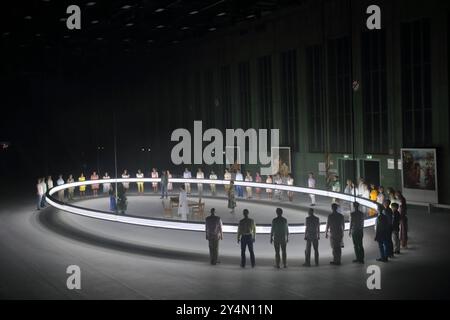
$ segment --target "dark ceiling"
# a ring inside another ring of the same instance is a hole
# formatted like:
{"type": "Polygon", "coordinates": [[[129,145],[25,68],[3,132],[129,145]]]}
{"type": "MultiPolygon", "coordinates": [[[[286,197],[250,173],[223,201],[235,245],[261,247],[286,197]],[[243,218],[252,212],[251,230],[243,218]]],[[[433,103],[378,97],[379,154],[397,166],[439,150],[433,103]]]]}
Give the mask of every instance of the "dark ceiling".
{"type": "Polygon", "coordinates": [[[11,1],[2,4],[0,34],[4,49],[21,50],[50,50],[56,48],[79,50],[89,48],[107,48],[126,51],[132,50],[137,47],[147,50],[175,45],[184,41],[220,31],[246,21],[256,21],[281,9],[300,4],[302,0],[174,0],[170,1],[156,0],[85,0],[81,1],[51,0],[35,0],[33,1],[11,1]],[[68,30],[66,26],[66,8],[73,3],[81,7],[81,30],[68,30]]]}

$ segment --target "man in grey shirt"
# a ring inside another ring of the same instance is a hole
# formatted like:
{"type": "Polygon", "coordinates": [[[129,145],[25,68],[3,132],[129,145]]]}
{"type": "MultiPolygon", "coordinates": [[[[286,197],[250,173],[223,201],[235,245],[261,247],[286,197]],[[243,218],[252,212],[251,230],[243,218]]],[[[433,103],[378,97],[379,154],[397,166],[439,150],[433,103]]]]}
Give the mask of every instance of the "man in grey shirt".
{"type": "Polygon", "coordinates": [[[219,240],[223,239],[222,223],[221,218],[215,215],[215,207],[210,210],[211,215],[206,218],[205,224],[206,238],[209,242],[210,261],[211,265],[215,265],[219,262],[218,259],[219,240]]]}
{"type": "Polygon", "coordinates": [[[320,221],[318,217],[314,215],[314,209],[310,208],[308,212],[308,217],[306,218],[305,240],[307,241],[306,245],[305,256],[305,261],[304,266],[308,267],[312,266],[310,264],[311,250],[311,246],[313,246],[314,250],[315,265],[318,266],[319,264],[319,256],[318,247],[320,236],[320,221]]]}
{"type": "Polygon", "coordinates": [[[327,239],[330,232],[330,243],[332,248],[333,256],[333,261],[330,262],[330,264],[335,265],[341,265],[341,260],[342,250],[341,245],[343,238],[345,223],[344,216],[337,212],[338,206],[337,204],[332,204],[332,213],[328,217],[326,228],[326,237],[327,239]]]}

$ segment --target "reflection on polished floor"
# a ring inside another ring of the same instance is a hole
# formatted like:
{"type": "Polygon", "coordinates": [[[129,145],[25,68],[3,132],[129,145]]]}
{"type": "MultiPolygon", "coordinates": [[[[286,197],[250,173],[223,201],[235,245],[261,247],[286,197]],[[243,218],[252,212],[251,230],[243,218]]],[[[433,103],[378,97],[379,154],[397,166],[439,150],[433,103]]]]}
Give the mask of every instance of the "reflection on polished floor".
{"type": "Polygon", "coordinates": [[[130,299],[329,299],[432,298],[449,296],[450,277],[447,271],[450,263],[444,243],[450,242],[450,237],[445,226],[450,223],[450,215],[443,213],[427,214],[423,208],[410,208],[411,246],[397,258],[387,264],[377,263],[378,250],[373,240],[373,229],[366,229],[364,241],[366,249],[366,266],[352,264],[353,250],[350,239],[346,233],[343,254],[343,265],[339,267],[330,266],[331,253],[328,240],[320,239],[321,265],[317,268],[303,268],[304,241],[302,235],[292,235],[288,245],[288,270],[277,270],[273,268],[273,249],[266,234],[257,236],[255,250],[257,265],[255,269],[243,269],[239,267],[240,251],[234,235],[228,233],[220,244],[220,254],[221,264],[213,267],[208,264],[208,248],[203,233],[146,228],[81,217],[49,208],[39,212],[34,211],[34,199],[12,195],[0,208],[0,298],[10,298],[71,299],[75,298],[130,299]],[[79,265],[82,273],[82,289],[71,291],[66,288],[66,268],[70,265],[79,265]],[[367,266],[373,264],[380,265],[382,274],[382,291],[367,290],[367,266]]]}

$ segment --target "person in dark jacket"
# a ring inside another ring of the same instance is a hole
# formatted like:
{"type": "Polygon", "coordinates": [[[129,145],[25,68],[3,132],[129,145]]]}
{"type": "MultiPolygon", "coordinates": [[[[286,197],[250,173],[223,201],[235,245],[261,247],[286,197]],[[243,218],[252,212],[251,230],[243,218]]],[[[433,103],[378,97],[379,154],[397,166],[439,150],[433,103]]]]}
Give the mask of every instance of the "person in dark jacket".
{"type": "Polygon", "coordinates": [[[223,240],[222,222],[220,217],[215,215],[215,207],[210,210],[211,215],[207,217],[205,223],[206,239],[209,243],[210,261],[211,265],[215,265],[219,263],[218,258],[219,240],[223,240]]]}
{"type": "Polygon", "coordinates": [[[237,238],[237,242],[241,244],[241,267],[245,269],[246,261],[246,248],[248,247],[250,255],[251,264],[253,269],[255,266],[255,257],[253,247],[255,241],[256,231],[256,227],[255,223],[253,219],[248,218],[249,214],[248,209],[244,209],[243,212],[244,218],[240,220],[238,228],[237,238]]]}
{"type": "Polygon", "coordinates": [[[399,235],[402,249],[403,248],[407,248],[408,236],[408,224],[407,209],[407,205],[405,197],[404,197],[400,191],[396,191],[396,198],[400,203],[399,209],[400,217],[400,230],[399,235]]]}
{"type": "Polygon", "coordinates": [[[305,227],[306,225],[305,234],[306,245],[305,254],[305,262],[303,265],[307,267],[310,267],[311,245],[314,249],[315,266],[319,266],[319,255],[318,248],[320,237],[320,221],[318,217],[314,215],[314,209],[310,208],[308,212],[308,216],[306,219],[305,227]]]}
{"type": "Polygon", "coordinates": [[[384,214],[387,218],[389,226],[389,230],[388,247],[388,257],[393,259],[394,255],[394,248],[392,238],[392,233],[393,213],[391,207],[390,209],[391,201],[387,199],[383,202],[384,210],[384,214]]]}
{"type": "Polygon", "coordinates": [[[385,215],[383,206],[380,205],[375,227],[376,229],[375,239],[378,243],[379,248],[380,252],[380,258],[377,259],[377,261],[388,262],[389,251],[389,238],[391,231],[390,232],[391,227],[390,227],[388,219],[385,215]]]}
{"type": "Polygon", "coordinates": [[[277,217],[273,219],[271,229],[271,235],[270,244],[274,243],[275,252],[276,268],[280,268],[280,248],[282,253],[282,259],[284,268],[287,268],[287,257],[286,250],[287,244],[289,240],[289,229],[287,220],[283,216],[282,218],[283,211],[281,208],[277,208],[276,211],[277,217]]]}
{"type": "Polygon", "coordinates": [[[350,226],[349,235],[353,241],[356,259],[352,262],[364,264],[364,249],[363,245],[364,227],[364,215],[359,209],[359,204],[360,203],[356,202],[352,205],[354,206],[354,210],[351,214],[350,226]]]}
{"type": "Polygon", "coordinates": [[[391,206],[393,212],[392,233],[392,238],[394,246],[394,254],[400,254],[400,224],[401,218],[399,210],[398,211],[399,207],[398,203],[393,203],[391,206]]]}
{"type": "Polygon", "coordinates": [[[341,248],[342,243],[345,225],[345,221],[343,215],[337,212],[338,205],[334,203],[332,205],[332,213],[328,217],[326,228],[326,237],[327,239],[330,232],[330,243],[332,248],[333,254],[333,261],[330,262],[330,264],[335,265],[341,265],[342,246],[341,248]]]}

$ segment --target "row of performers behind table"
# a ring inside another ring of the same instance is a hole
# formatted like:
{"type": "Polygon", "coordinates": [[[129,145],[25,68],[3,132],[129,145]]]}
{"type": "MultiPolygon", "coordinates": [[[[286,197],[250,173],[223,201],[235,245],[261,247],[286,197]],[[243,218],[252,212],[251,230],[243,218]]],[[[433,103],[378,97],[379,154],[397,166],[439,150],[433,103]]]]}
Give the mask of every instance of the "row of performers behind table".
{"type": "MultiPolygon", "coordinates": [[[[265,181],[258,171],[253,179],[253,177],[250,171],[246,172],[245,179],[239,168],[235,171],[226,169],[224,173],[224,181],[240,181],[273,184],[273,183],[277,184],[294,185],[294,180],[290,174],[284,177],[278,174],[272,177],[271,175],[267,176],[265,181]]],[[[231,185],[227,184],[224,188],[227,195],[230,196],[230,190],[236,193],[238,197],[244,197],[243,187],[238,185],[231,189],[231,185]]],[[[253,198],[253,189],[255,189],[256,197],[261,198],[262,189],[258,187],[255,188],[251,187],[245,187],[247,199],[253,198]]],[[[281,199],[282,194],[281,190],[265,189],[269,199],[273,199],[273,195],[275,192],[275,197],[280,197],[281,199]]],[[[205,175],[201,168],[199,168],[196,175],[196,179],[205,179],[205,175]]],[[[186,168],[183,174],[183,178],[188,179],[192,179],[192,173],[186,168]]],[[[185,189],[187,194],[191,194],[192,191],[190,183],[185,183],[185,189]]],[[[214,171],[210,171],[209,180],[217,180],[218,178],[214,171]]],[[[199,196],[202,196],[203,192],[203,184],[197,184],[198,192],[199,196]]],[[[215,183],[210,185],[212,195],[216,195],[216,187],[215,183]]],[[[288,192],[288,197],[291,202],[293,199],[293,192],[288,192]]]]}
{"type": "MultiPolygon", "coordinates": [[[[350,195],[354,195],[358,197],[368,199],[377,203],[383,206],[384,200],[390,200],[391,204],[398,203],[400,210],[406,212],[406,201],[404,197],[400,191],[396,191],[392,188],[387,188],[385,192],[384,186],[376,186],[373,183],[369,184],[366,182],[364,178],[359,178],[357,187],[350,178],[346,181],[346,185],[344,189],[344,193],[350,195]]],[[[342,192],[339,180],[339,176],[335,175],[331,183],[331,190],[334,192],[342,192]]],[[[368,212],[370,216],[376,215],[376,210],[370,209],[368,212]]],[[[348,202],[343,203],[344,211],[346,206],[350,206],[348,202]]],[[[336,203],[340,202],[336,199],[332,201],[336,203]]],[[[346,208],[349,210],[351,208],[346,208]]]]}
{"type": "MultiPolygon", "coordinates": [[[[227,169],[224,174],[224,180],[231,181],[240,181],[273,184],[283,184],[293,186],[294,180],[291,175],[287,175],[287,177],[283,177],[279,174],[273,176],[269,175],[264,180],[258,171],[253,179],[250,170],[246,172],[245,179],[240,170],[233,172],[227,169]]],[[[170,180],[173,177],[169,170],[165,170],[160,174],[154,167],[150,173],[151,178],[156,178],[165,177],[170,180]]],[[[281,190],[265,189],[269,199],[273,198],[274,192],[276,197],[281,197],[281,190]]],[[[93,184],[90,186],[94,196],[98,196],[99,184],[93,184]]],[[[102,183],[103,193],[108,193],[111,188],[111,183],[102,183]]],[[[196,179],[205,179],[205,175],[201,168],[199,168],[196,175],[196,179]]],[[[183,178],[188,179],[192,179],[192,173],[186,168],[183,174],[183,178]]],[[[137,182],[138,193],[144,193],[144,182],[137,182]]],[[[253,198],[253,187],[246,187],[247,198],[253,198]]],[[[235,186],[238,197],[243,197],[243,188],[240,186],[235,186]]],[[[80,196],[85,196],[87,187],[84,185],[79,187],[80,196]]],[[[128,170],[124,170],[121,177],[125,179],[132,178],[128,170]]],[[[217,180],[218,176],[214,171],[210,171],[209,180],[217,180]]],[[[94,171],[90,177],[90,180],[99,180],[100,176],[94,171]]],[[[185,183],[185,189],[187,194],[191,194],[191,183],[185,183]]],[[[210,187],[212,195],[216,195],[217,189],[215,184],[211,184],[210,187]]],[[[203,195],[203,183],[197,185],[199,195],[203,195]]],[[[87,180],[85,175],[82,172],[77,181],[84,182],[87,180]]],[[[255,188],[256,197],[260,199],[262,189],[260,188],[255,188]]],[[[158,192],[158,182],[153,182],[152,185],[153,192],[158,192]]],[[[139,169],[135,176],[138,178],[144,178],[144,173],[139,169]]],[[[124,181],[122,184],[126,192],[130,187],[130,183],[124,181]]],[[[168,181],[167,186],[167,191],[173,191],[173,184],[168,181]]],[[[102,178],[104,180],[112,179],[106,171],[102,178]]],[[[75,181],[71,174],[65,183],[71,183],[75,181]]],[[[291,202],[293,198],[293,192],[288,192],[288,197],[291,202]]],[[[229,184],[224,186],[226,193],[230,188],[229,184]]],[[[69,188],[69,194],[73,194],[74,188],[69,188]]]]}

